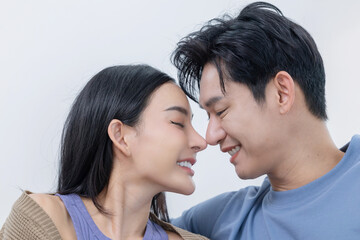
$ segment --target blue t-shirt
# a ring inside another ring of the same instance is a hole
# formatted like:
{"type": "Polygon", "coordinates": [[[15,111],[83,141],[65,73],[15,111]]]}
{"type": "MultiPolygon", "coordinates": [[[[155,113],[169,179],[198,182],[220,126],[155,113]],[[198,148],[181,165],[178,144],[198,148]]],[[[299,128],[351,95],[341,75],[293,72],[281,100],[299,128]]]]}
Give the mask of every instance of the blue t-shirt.
{"type": "Polygon", "coordinates": [[[172,224],[192,232],[203,235],[213,240],[242,240],[246,239],[253,240],[276,239],[274,240],[291,239],[305,240],[309,239],[324,240],[334,239],[339,240],[360,239],[360,136],[356,135],[352,139],[343,158],[330,172],[308,184],[299,188],[287,191],[273,191],[267,177],[261,187],[248,187],[235,192],[225,193],[204,202],[184,212],[180,218],[172,220],[172,224]]]}

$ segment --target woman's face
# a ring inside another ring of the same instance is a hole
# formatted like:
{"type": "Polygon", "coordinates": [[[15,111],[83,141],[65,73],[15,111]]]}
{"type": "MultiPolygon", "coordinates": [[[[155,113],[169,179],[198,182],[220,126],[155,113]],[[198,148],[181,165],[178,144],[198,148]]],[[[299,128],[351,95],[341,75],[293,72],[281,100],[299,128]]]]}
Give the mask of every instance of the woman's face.
{"type": "Polygon", "coordinates": [[[206,142],[193,128],[191,122],[192,114],[188,100],[182,90],[176,85],[172,83],[165,83],[156,90],[149,99],[148,105],[141,115],[139,123],[136,127],[136,133],[132,140],[131,156],[137,172],[141,178],[152,185],[156,190],[163,191],[169,191],[184,194],[192,194],[195,188],[192,178],[194,171],[190,168],[195,162],[197,152],[206,148],[206,142]]]}

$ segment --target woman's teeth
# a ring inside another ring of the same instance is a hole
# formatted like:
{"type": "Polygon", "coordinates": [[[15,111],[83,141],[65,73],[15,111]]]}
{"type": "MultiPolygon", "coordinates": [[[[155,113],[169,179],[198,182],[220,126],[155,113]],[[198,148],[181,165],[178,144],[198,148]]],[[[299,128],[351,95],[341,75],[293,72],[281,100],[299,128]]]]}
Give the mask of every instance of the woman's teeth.
{"type": "Polygon", "coordinates": [[[240,146],[237,146],[232,149],[233,150],[231,150],[227,152],[232,156],[237,152],[240,150],[240,146]]]}
{"type": "Polygon", "coordinates": [[[192,166],[193,165],[189,162],[187,161],[183,161],[181,162],[177,162],[178,165],[184,167],[191,168],[192,166]]]}

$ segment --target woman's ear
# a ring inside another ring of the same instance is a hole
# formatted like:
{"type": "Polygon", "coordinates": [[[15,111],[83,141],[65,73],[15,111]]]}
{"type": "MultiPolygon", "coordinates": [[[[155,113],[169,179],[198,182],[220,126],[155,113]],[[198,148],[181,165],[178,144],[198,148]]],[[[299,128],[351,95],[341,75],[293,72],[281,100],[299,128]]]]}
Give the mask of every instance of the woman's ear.
{"type": "Polygon", "coordinates": [[[121,121],[117,119],[113,119],[110,123],[108,127],[108,133],[109,137],[113,143],[113,146],[119,150],[120,152],[126,156],[130,156],[130,150],[128,142],[127,133],[128,130],[126,125],[124,125],[121,121]]]}
{"type": "Polygon", "coordinates": [[[295,101],[295,86],[294,81],[290,74],[284,71],[279,71],[274,78],[273,81],[276,88],[278,99],[278,103],[280,114],[285,114],[289,112],[293,105],[295,101]]]}

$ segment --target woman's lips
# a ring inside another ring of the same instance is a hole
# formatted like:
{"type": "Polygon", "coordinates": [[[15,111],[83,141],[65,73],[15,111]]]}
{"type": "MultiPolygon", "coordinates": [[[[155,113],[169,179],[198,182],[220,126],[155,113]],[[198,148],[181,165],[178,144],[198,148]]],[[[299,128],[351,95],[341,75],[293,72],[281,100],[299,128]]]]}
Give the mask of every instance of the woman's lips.
{"type": "Polygon", "coordinates": [[[182,159],[184,160],[177,161],[177,165],[178,165],[191,176],[194,176],[194,172],[191,168],[196,162],[197,161],[193,158],[188,158],[186,159],[182,159]]]}

